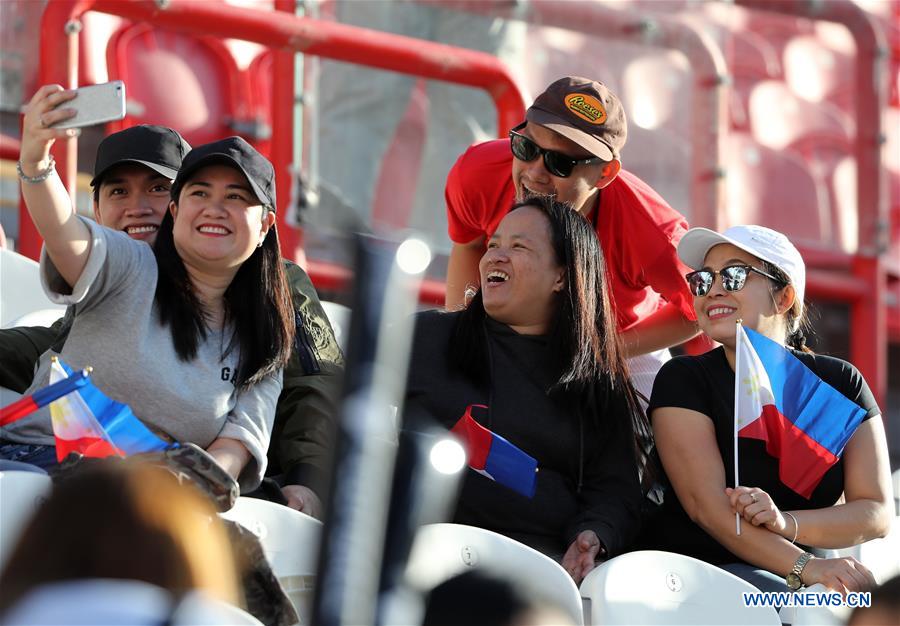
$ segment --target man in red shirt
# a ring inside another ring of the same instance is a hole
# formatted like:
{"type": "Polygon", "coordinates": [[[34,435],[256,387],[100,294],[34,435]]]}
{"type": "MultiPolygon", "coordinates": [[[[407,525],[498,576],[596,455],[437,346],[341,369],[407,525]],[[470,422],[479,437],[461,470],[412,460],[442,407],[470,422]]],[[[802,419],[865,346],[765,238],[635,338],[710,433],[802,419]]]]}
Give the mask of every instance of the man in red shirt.
{"type": "Polygon", "coordinates": [[[445,193],[448,213],[449,235],[453,243],[448,266],[446,307],[457,308],[466,301],[466,292],[478,287],[478,262],[492,233],[514,202],[535,195],[550,195],[570,204],[592,222],[600,240],[608,268],[608,283],[617,315],[617,323],[628,357],[633,375],[634,386],[649,398],[655,373],[668,357],[668,348],[688,340],[698,333],[690,295],[683,275],[689,270],[677,259],[676,246],[689,224],[641,179],[621,169],[620,152],[626,141],[627,127],[624,110],[618,98],[601,83],[572,75],[553,82],[526,112],[526,122],[512,130],[509,138],[472,145],[458,160],[449,173],[445,193]]]}

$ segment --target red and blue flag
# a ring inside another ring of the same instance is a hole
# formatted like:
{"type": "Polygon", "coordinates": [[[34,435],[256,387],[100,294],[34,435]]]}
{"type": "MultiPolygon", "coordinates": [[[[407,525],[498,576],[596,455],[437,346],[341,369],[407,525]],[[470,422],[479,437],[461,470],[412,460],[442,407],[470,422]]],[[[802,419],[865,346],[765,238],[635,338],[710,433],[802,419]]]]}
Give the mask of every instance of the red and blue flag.
{"type": "MultiPolygon", "coordinates": [[[[88,382],[72,393],[62,397],[50,404],[51,419],[56,442],[57,459],[61,462],[70,452],[76,452],[88,457],[122,456],[166,450],[170,445],[151,431],[136,417],[128,406],[106,397],[92,382],[88,382]]],[[[72,370],[60,360],[55,359],[51,365],[50,382],[55,383],[72,375],[72,370]]]]}
{"type": "Polygon", "coordinates": [[[38,390],[30,395],[22,397],[18,400],[0,409],[0,427],[14,422],[87,384],[89,380],[89,370],[84,369],[74,373],[65,378],[38,390]]]}
{"type": "Polygon", "coordinates": [[[847,443],[867,412],[820,378],[785,347],[752,330],[737,326],[736,414],[738,436],[765,441],[767,453],[779,460],[779,477],[782,483],[808,500],[824,475],[840,458],[847,443]]]}
{"type": "Polygon", "coordinates": [[[532,457],[505,439],[481,425],[472,416],[473,407],[486,409],[485,405],[469,405],[464,414],[451,429],[452,433],[460,438],[466,450],[469,468],[529,498],[534,496],[536,483],[537,461],[532,457]]]}

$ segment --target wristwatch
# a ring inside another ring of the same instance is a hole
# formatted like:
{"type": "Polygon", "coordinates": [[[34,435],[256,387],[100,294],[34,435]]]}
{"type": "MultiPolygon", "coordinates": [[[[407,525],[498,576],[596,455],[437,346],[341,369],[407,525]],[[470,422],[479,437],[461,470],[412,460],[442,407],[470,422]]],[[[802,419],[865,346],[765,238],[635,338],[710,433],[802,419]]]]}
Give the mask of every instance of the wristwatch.
{"type": "Polygon", "coordinates": [[[795,562],[792,570],[786,577],[786,583],[790,590],[798,590],[804,585],[801,577],[803,570],[807,564],[814,556],[813,553],[805,552],[799,556],[795,562]]]}

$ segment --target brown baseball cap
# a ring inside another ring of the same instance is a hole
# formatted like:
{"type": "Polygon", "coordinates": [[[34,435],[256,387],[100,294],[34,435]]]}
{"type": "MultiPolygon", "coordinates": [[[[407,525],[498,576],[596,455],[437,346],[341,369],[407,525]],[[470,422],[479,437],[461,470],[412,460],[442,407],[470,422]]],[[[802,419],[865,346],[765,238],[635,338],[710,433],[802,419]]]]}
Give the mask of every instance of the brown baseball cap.
{"type": "Polygon", "coordinates": [[[627,134],[627,123],[624,109],[618,97],[602,83],[578,76],[567,76],[556,81],[538,96],[526,113],[526,120],[548,128],[573,141],[593,154],[605,160],[620,159],[620,149],[625,145],[627,134]]]}

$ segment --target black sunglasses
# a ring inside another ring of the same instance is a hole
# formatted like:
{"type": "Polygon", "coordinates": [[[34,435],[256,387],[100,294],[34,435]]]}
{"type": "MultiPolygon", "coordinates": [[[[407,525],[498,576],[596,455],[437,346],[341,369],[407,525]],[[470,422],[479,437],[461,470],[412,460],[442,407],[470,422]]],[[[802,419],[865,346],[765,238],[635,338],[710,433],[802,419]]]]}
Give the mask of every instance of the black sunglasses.
{"type": "Polygon", "coordinates": [[[523,125],[509,132],[511,150],[514,157],[522,161],[529,162],[542,155],[544,164],[548,172],[555,176],[563,178],[569,177],[576,165],[583,164],[603,163],[604,159],[597,157],[582,159],[576,159],[556,151],[544,149],[539,146],[532,140],[516,131],[524,127],[523,125]]]}
{"type": "Polygon", "coordinates": [[[732,292],[739,291],[744,288],[749,273],[754,272],[763,276],[782,286],[786,284],[784,281],[763,271],[749,265],[733,265],[725,267],[718,271],[703,269],[685,274],[691,292],[694,296],[701,297],[708,294],[717,275],[721,275],[723,288],[727,291],[732,292]]]}

